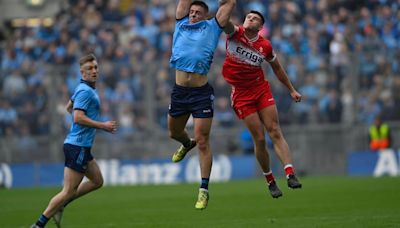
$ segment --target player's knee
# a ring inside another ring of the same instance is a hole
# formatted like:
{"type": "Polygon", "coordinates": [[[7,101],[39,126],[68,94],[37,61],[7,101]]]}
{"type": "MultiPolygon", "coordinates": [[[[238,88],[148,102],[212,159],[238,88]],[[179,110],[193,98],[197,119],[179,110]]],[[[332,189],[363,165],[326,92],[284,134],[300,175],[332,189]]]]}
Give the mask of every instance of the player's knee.
{"type": "Polygon", "coordinates": [[[198,150],[201,151],[208,151],[209,147],[209,145],[207,144],[198,144],[198,150]]]}
{"type": "Polygon", "coordinates": [[[278,125],[274,125],[268,129],[269,134],[272,140],[276,140],[281,138],[282,136],[280,128],[278,125]]]}
{"type": "Polygon", "coordinates": [[[197,139],[196,140],[197,146],[199,151],[208,151],[209,145],[208,139],[207,141],[205,138],[199,138],[197,139]]]}
{"type": "Polygon", "coordinates": [[[255,145],[258,146],[265,146],[266,142],[265,137],[263,136],[258,136],[260,137],[256,137],[254,140],[255,145]]]}
{"type": "Polygon", "coordinates": [[[97,189],[102,187],[104,183],[104,179],[101,177],[97,179],[95,179],[97,180],[93,182],[95,186],[96,190],[97,189]]]}
{"type": "Polygon", "coordinates": [[[77,191],[77,188],[65,188],[62,190],[63,198],[67,200],[72,199],[75,195],[77,191]]]}
{"type": "Polygon", "coordinates": [[[95,184],[95,188],[98,189],[102,187],[104,183],[102,182],[96,182],[95,184]]]}

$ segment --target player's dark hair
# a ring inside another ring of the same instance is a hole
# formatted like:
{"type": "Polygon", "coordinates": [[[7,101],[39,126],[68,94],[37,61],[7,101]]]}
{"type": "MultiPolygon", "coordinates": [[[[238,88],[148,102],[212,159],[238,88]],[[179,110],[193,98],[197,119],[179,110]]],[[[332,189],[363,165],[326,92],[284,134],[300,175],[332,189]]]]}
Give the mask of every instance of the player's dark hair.
{"type": "Polygon", "coordinates": [[[247,13],[244,19],[245,19],[247,15],[251,13],[256,14],[259,16],[260,16],[262,22],[262,26],[265,22],[264,16],[261,14],[261,12],[254,10],[252,10],[248,13],[247,13]]]}
{"type": "Polygon", "coordinates": [[[87,62],[89,62],[97,60],[94,54],[90,53],[90,54],[84,56],[80,58],[79,62],[80,66],[84,65],[87,62]]]}
{"type": "Polygon", "coordinates": [[[195,1],[193,1],[190,6],[191,7],[193,5],[197,5],[203,7],[206,11],[207,14],[209,10],[209,7],[208,6],[205,2],[197,0],[195,1]]]}

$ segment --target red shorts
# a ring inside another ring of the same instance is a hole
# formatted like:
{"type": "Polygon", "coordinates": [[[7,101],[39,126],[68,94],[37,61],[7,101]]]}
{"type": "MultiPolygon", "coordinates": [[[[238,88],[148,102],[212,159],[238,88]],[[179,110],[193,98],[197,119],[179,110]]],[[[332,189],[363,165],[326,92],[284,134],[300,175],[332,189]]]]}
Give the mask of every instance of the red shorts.
{"type": "Polygon", "coordinates": [[[272,94],[268,81],[264,81],[266,82],[261,85],[251,89],[247,88],[233,88],[231,94],[231,103],[234,110],[239,119],[243,119],[247,116],[260,110],[271,105],[275,105],[275,101],[272,94]]]}

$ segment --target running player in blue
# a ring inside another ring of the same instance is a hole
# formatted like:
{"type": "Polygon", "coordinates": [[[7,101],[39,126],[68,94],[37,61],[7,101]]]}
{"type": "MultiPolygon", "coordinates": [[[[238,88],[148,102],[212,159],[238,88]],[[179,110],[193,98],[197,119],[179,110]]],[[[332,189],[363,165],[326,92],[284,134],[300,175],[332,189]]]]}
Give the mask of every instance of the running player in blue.
{"type": "Polygon", "coordinates": [[[89,54],[80,59],[80,70],[82,77],[81,82],[77,87],[66,108],[72,115],[73,123],[64,143],[65,166],[64,171],[64,185],[62,191],[52,198],[47,207],[43,213],[32,227],[44,227],[52,216],[58,228],[60,227],[62,214],[65,206],[73,200],[99,188],[103,185],[103,178],[98,165],[91,153],[91,148],[95,137],[96,129],[100,129],[112,133],[116,132],[117,126],[115,121],[100,122],[100,101],[95,88],[95,84],[98,78],[98,64],[96,58],[93,54],[89,54]],[[89,181],[81,182],[86,175],[89,181]]]}
{"type": "Polygon", "coordinates": [[[170,137],[182,144],[173,155],[172,162],[180,162],[191,149],[198,145],[200,167],[202,180],[198,195],[198,199],[195,205],[195,209],[206,209],[209,197],[208,190],[208,184],[210,176],[212,164],[212,155],[209,143],[209,137],[212,123],[214,92],[212,86],[208,84],[208,79],[207,74],[210,68],[212,62],[214,51],[217,46],[221,32],[229,20],[232,12],[236,4],[236,0],[219,0],[220,5],[215,17],[207,20],[208,12],[208,8],[207,4],[201,1],[180,0],[176,10],[176,20],[175,31],[173,37],[172,55],[170,59],[170,66],[176,69],[176,80],[171,96],[171,103],[169,108],[168,125],[170,137]],[[190,138],[185,128],[190,115],[193,115],[194,125],[194,139],[190,138]]]}

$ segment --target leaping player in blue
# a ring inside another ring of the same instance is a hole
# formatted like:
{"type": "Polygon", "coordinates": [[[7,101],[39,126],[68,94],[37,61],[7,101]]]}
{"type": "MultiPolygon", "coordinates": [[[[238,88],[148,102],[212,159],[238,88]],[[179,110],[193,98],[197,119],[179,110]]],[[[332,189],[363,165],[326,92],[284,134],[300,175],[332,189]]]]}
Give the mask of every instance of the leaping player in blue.
{"type": "Polygon", "coordinates": [[[81,83],[77,87],[66,108],[72,114],[73,122],[70,130],[64,142],[63,148],[65,157],[64,180],[63,190],[53,197],[45,210],[36,223],[30,227],[35,228],[44,227],[52,216],[58,228],[61,226],[61,220],[63,211],[66,205],[73,200],[99,188],[103,185],[103,178],[98,165],[91,153],[91,148],[95,137],[96,129],[100,129],[112,133],[116,132],[117,126],[115,121],[100,122],[100,101],[96,91],[95,86],[98,76],[98,64],[96,58],[93,54],[89,54],[80,59],[80,70],[82,77],[81,83]],[[88,181],[82,182],[84,176],[88,177],[88,181]]]}
{"type": "Polygon", "coordinates": [[[221,32],[229,20],[232,12],[236,4],[236,0],[220,0],[218,10],[215,17],[208,19],[208,5],[202,1],[180,0],[176,10],[176,20],[175,31],[173,37],[172,55],[170,59],[170,66],[176,69],[175,83],[171,95],[171,101],[169,109],[168,124],[169,136],[182,144],[172,156],[172,161],[177,162],[181,161],[189,151],[197,145],[198,146],[201,177],[201,185],[199,190],[198,199],[195,205],[195,209],[206,209],[209,200],[208,185],[210,177],[212,164],[212,155],[209,143],[209,137],[212,123],[214,92],[212,86],[208,84],[208,79],[207,74],[210,68],[212,62],[214,51],[217,46],[221,32]],[[190,115],[193,115],[194,125],[194,139],[190,138],[185,128],[190,115]]]}

